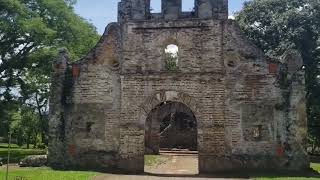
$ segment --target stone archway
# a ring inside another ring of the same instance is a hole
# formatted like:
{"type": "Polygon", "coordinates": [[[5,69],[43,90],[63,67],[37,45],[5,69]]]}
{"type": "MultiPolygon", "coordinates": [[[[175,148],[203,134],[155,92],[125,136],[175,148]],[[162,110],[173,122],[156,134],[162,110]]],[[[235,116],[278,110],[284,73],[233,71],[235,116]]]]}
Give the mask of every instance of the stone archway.
{"type": "MultiPolygon", "coordinates": [[[[201,138],[198,131],[199,125],[198,126],[200,115],[201,115],[198,111],[197,105],[198,107],[198,105],[194,98],[192,97],[188,94],[187,93],[170,90],[160,90],[162,91],[158,91],[147,98],[144,102],[140,107],[139,116],[138,114],[139,120],[139,124],[144,124],[144,127],[145,131],[148,125],[147,119],[151,111],[156,108],[160,105],[165,102],[174,102],[182,105],[182,109],[178,110],[179,111],[185,112],[188,114],[192,114],[192,115],[196,120],[197,126],[195,132],[196,130],[196,148],[198,149],[201,144],[200,142],[201,138]]],[[[160,140],[158,136],[156,136],[157,141],[155,142],[155,146],[159,146],[159,140],[160,140]]],[[[146,143],[145,138],[148,138],[146,132],[144,135],[144,143],[146,143]]],[[[154,149],[156,149],[156,154],[159,149],[158,147],[154,149]]],[[[164,117],[160,117],[159,119],[160,119],[164,117]]],[[[157,124],[156,127],[158,127],[157,124]]]]}
{"type": "Polygon", "coordinates": [[[192,98],[189,94],[182,92],[167,90],[161,90],[148,97],[146,100],[140,107],[141,108],[139,116],[139,121],[144,124],[146,119],[148,115],[155,107],[163,102],[171,102],[169,101],[175,102],[179,102],[184,104],[189,107],[196,117],[199,115],[196,101],[192,98]]]}
{"type": "Polygon", "coordinates": [[[160,148],[168,150],[176,149],[193,150],[197,150],[197,123],[196,118],[194,114],[189,107],[184,104],[179,102],[170,101],[166,101],[153,108],[146,119],[145,130],[145,154],[159,154],[160,148]]]}

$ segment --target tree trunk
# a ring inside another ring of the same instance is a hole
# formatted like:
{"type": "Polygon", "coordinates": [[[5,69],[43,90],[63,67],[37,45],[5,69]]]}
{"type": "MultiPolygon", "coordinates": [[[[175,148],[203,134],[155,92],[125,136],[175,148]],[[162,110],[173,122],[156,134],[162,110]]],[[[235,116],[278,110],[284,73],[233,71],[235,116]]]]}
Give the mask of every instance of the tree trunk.
{"type": "Polygon", "coordinates": [[[35,133],[33,146],[34,146],[34,149],[38,148],[37,147],[37,133],[35,133]]]}
{"type": "Polygon", "coordinates": [[[37,109],[39,117],[40,124],[41,128],[40,130],[41,138],[42,143],[45,143],[46,142],[45,137],[45,125],[44,120],[41,109],[43,107],[40,104],[38,97],[38,93],[36,93],[36,97],[37,109]]]}
{"type": "Polygon", "coordinates": [[[30,145],[30,140],[31,136],[30,138],[30,133],[28,133],[27,138],[27,149],[29,149],[30,145]]]}

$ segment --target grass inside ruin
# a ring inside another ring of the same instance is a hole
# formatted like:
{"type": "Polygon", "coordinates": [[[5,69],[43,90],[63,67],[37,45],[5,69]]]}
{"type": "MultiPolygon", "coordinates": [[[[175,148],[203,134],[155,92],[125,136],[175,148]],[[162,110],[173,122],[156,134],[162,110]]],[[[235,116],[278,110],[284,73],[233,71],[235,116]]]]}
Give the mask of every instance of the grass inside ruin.
{"type": "Polygon", "coordinates": [[[163,163],[165,160],[165,158],[160,156],[161,155],[145,155],[145,165],[148,166],[153,166],[163,163]]]}

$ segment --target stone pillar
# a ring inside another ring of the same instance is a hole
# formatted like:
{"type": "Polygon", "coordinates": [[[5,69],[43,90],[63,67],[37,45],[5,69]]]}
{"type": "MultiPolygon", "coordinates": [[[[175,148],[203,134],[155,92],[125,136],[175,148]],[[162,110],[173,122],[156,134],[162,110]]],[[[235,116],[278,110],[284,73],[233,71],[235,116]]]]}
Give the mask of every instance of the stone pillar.
{"type": "Polygon", "coordinates": [[[151,154],[159,154],[160,152],[160,146],[159,148],[160,140],[160,122],[157,116],[159,116],[158,113],[152,113],[148,120],[146,121],[150,121],[150,123],[148,129],[148,134],[145,134],[149,137],[147,137],[146,146],[148,149],[146,150],[150,151],[146,153],[151,154]]]}
{"type": "Polygon", "coordinates": [[[132,123],[129,127],[128,124],[124,124],[120,125],[120,145],[119,154],[118,169],[119,169],[125,172],[134,173],[143,173],[144,171],[144,149],[145,151],[144,144],[144,128],[137,124],[132,123]]]}
{"type": "Polygon", "coordinates": [[[287,81],[290,82],[288,88],[289,95],[288,104],[288,114],[287,129],[287,146],[286,153],[288,157],[291,161],[289,169],[300,170],[309,168],[309,163],[308,156],[306,148],[307,142],[307,123],[306,102],[305,79],[305,74],[302,68],[303,64],[303,60],[299,52],[294,50],[290,50],[284,55],[283,62],[287,68],[287,81]]]}
{"type": "Polygon", "coordinates": [[[178,19],[182,10],[182,0],[162,0],[162,10],[165,19],[178,19]]]}
{"type": "Polygon", "coordinates": [[[306,169],[309,167],[309,163],[307,149],[307,134],[308,136],[307,127],[307,120],[306,103],[305,80],[305,76],[304,72],[296,72],[292,79],[290,99],[289,114],[289,142],[292,152],[288,155],[290,155],[294,162],[291,163],[293,170],[299,170],[306,169]]]}
{"type": "Polygon", "coordinates": [[[123,1],[119,2],[118,9],[118,22],[120,22],[130,20],[145,20],[150,13],[150,1],[146,0],[121,0],[123,1]]]}
{"type": "Polygon", "coordinates": [[[146,15],[149,13],[146,11],[150,10],[147,8],[147,4],[146,2],[148,1],[144,0],[133,0],[132,3],[132,19],[137,20],[142,20],[146,19],[146,15]]]}
{"type": "Polygon", "coordinates": [[[51,167],[64,167],[64,141],[65,135],[64,128],[65,124],[64,109],[64,100],[63,93],[64,89],[65,75],[67,68],[68,61],[69,59],[68,54],[66,49],[61,49],[58,56],[57,60],[53,64],[52,82],[51,89],[51,94],[49,106],[49,147],[48,162],[51,167]]]}
{"type": "Polygon", "coordinates": [[[199,18],[206,18],[223,19],[228,19],[228,0],[196,0],[196,8],[195,8],[199,18]]]}

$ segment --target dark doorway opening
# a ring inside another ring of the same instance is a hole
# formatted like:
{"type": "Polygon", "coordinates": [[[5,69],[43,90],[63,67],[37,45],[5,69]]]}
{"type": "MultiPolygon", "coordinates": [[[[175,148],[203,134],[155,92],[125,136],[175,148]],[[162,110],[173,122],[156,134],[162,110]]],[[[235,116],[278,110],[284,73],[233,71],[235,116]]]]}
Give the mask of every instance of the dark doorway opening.
{"type": "Polygon", "coordinates": [[[195,116],[191,109],[186,105],[179,102],[168,101],[160,104],[153,109],[151,111],[148,115],[146,122],[145,133],[145,152],[146,156],[145,171],[158,174],[159,173],[164,173],[161,171],[170,172],[173,174],[197,174],[198,170],[197,133],[197,121],[195,116]],[[156,169],[148,166],[157,165],[158,159],[162,165],[156,169]],[[155,164],[148,164],[150,158],[153,159],[155,164]]]}
{"type": "Polygon", "coordinates": [[[196,151],[197,149],[197,126],[196,121],[194,116],[190,116],[190,115],[184,112],[178,112],[176,113],[171,113],[168,115],[161,121],[160,126],[160,145],[159,143],[160,150],[179,150],[196,151]]]}

